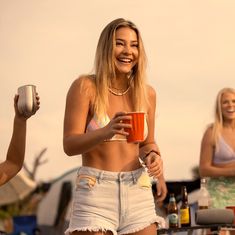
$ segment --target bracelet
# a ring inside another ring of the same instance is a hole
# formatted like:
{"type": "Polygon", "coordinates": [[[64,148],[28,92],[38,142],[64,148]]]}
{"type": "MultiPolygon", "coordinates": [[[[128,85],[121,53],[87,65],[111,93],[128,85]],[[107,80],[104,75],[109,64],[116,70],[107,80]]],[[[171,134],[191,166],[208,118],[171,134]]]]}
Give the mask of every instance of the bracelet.
{"type": "Polygon", "coordinates": [[[152,152],[157,154],[157,155],[161,156],[159,152],[156,150],[152,150],[146,154],[142,159],[143,162],[150,154],[151,152],[152,154],[152,152]]]}

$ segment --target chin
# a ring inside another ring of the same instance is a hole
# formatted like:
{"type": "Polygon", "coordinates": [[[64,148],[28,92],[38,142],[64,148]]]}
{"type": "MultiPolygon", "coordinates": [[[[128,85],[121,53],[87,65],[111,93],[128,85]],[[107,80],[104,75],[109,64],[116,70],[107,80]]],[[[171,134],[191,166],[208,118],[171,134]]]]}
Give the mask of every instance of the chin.
{"type": "Polygon", "coordinates": [[[118,73],[116,74],[122,74],[123,76],[123,74],[127,75],[130,74],[131,70],[132,69],[118,69],[118,73]]]}

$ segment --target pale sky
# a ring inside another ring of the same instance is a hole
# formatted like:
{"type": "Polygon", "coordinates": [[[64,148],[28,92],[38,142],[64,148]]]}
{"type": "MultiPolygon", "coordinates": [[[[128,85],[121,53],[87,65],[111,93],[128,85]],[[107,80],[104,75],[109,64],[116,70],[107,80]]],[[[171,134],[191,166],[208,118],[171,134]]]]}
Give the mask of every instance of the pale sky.
{"type": "Polygon", "coordinates": [[[64,108],[67,91],[72,82],[81,74],[90,72],[93,67],[94,56],[98,38],[102,30],[111,20],[121,17],[131,20],[139,27],[144,43],[148,59],[148,76],[149,82],[156,90],[158,98],[157,105],[156,128],[155,136],[161,150],[164,162],[165,176],[167,180],[191,179],[191,167],[198,165],[201,138],[206,127],[213,119],[213,111],[216,94],[223,87],[235,87],[235,13],[235,0],[149,0],[145,1],[141,0],[40,0],[0,0],[0,77],[1,81],[0,92],[0,131],[2,135],[0,139],[0,160],[5,158],[11,136],[14,112],[13,107],[13,98],[19,86],[27,84],[35,84],[41,99],[41,107],[37,114],[28,121],[26,161],[30,168],[34,157],[45,147],[49,148],[44,157],[50,161],[38,170],[37,180],[49,180],[59,176],[69,170],[80,165],[80,156],[69,157],[64,154],[62,146],[64,108]]]}

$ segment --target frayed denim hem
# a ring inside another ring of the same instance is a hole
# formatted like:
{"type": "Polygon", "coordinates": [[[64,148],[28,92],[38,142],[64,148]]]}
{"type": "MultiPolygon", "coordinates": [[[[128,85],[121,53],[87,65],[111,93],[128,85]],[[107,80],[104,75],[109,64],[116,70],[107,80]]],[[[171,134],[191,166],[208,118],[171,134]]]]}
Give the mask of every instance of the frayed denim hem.
{"type": "Polygon", "coordinates": [[[77,232],[81,231],[94,232],[104,232],[104,233],[108,231],[110,231],[114,234],[112,235],[117,235],[117,232],[114,230],[109,228],[97,227],[83,227],[81,228],[69,228],[65,231],[65,235],[70,235],[72,232],[79,231],[77,232]]]}
{"type": "Polygon", "coordinates": [[[134,228],[131,229],[131,227],[129,230],[118,233],[118,235],[124,235],[138,232],[142,230],[155,223],[157,224],[157,229],[161,228],[165,228],[166,227],[166,223],[164,219],[165,218],[159,217],[156,218],[158,219],[153,219],[148,223],[142,224],[141,226],[134,228]]]}

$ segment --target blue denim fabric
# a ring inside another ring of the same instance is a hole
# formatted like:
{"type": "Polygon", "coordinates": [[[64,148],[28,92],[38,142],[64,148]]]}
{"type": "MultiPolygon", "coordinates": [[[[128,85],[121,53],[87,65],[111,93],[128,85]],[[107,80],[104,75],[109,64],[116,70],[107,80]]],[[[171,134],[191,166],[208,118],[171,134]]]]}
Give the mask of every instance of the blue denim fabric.
{"type": "Polygon", "coordinates": [[[70,222],[69,227],[64,234],[68,235],[74,231],[111,231],[114,235],[118,234],[118,235],[136,232],[143,229],[156,222],[160,224],[165,220],[161,217],[157,216],[155,210],[155,206],[150,179],[144,168],[142,168],[129,172],[112,172],[100,170],[88,167],[81,167],[78,172],[72,207],[70,222]]]}

